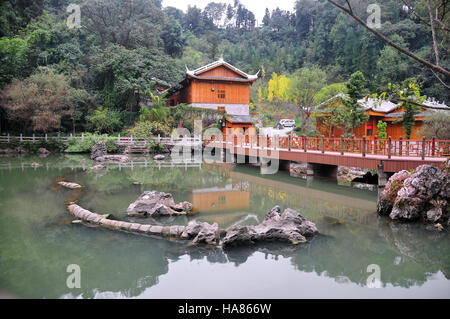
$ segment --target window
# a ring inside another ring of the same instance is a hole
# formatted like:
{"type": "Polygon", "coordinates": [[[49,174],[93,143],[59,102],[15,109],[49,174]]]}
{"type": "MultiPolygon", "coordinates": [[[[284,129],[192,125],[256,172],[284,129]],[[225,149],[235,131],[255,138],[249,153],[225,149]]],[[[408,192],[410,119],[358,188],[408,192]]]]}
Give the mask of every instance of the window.
{"type": "Polygon", "coordinates": [[[218,90],[218,98],[221,99],[225,99],[226,97],[226,95],[225,90],[218,90]]]}
{"type": "Polygon", "coordinates": [[[366,132],[368,137],[374,136],[373,135],[373,125],[371,124],[367,124],[366,132]]]}

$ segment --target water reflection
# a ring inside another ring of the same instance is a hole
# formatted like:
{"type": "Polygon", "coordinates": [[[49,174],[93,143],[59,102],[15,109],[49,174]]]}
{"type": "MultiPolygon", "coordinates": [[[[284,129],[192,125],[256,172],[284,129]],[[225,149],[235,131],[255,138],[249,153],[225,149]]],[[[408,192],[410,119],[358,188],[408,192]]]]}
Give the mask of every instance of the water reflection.
{"type": "MultiPolygon", "coordinates": [[[[257,169],[224,165],[202,165],[201,169],[197,167],[161,168],[108,166],[104,171],[91,171],[88,157],[50,157],[41,160],[42,168],[23,168],[19,165],[24,159],[0,159],[1,164],[11,164],[11,168],[0,170],[0,291],[21,297],[53,298],[64,297],[165,297],[170,296],[183,297],[295,297],[308,296],[308,291],[300,289],[307,282],[322,289],[316,290],[317,296],[330,297],[337,292],[357,297],[366,294],[373,297],[401,296],[405,287],[419,297],[424,291],[442,297],[449,297],[450,285],[450,242],[448,233],[429,231],[417,225],[393,223],[375,215],[376,193],[346,188],[327,181],[317,180],[308,183],[282,174],[275,176],[260,176],[257,169]],[[290,207],[299,211],[317,224],[322,234],[309,243],[298,247],[274,245],[257,246],[225,251],[221,249],[206,249],[121,233],[69,224],[70,217],[63,204],[71,192],[54,186],[54,179],[63,174],[71,181],[87,186],[79,200],[83,206],[101,213],[112,213],[119,218],[124,218],[127,205],[135,200],[143,190],[155,189],[173,192],[177,201],[191,200],[199,214],[193,217],[176,218],[170,223],[185,224],[194,219],[201,221],[218,222],[222,228],[240,224],[257,224],[273,206],[290,207]],[[82,271],[82,288],[72,290],[66,287],[66,267],[70,264],[79,264],[82,271]],[[380,266],[383,289],[371,290],[365,287],[368,275],[366,267],[372,263],[380,266]],[[239,286],[239,291],[232,295],[232,283],[239,286]]],[[[36,160],[26,158],[30,163],[36,160]]]]}

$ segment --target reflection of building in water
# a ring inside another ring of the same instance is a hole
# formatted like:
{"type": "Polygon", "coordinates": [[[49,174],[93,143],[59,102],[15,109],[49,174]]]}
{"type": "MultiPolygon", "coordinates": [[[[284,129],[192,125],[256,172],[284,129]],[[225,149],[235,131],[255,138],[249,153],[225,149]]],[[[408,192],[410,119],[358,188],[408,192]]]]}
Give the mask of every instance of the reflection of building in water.
{"type": "Polygon", "coordinates": [[[248,185],[243,185],[237,184],[233,185],[229,184],[224,188],[213,188],[194,190],[193,193],[192,201],[194,208],[194,212],[215,212],[222,211],[243,210],[247,210],[250,206],[250,193],[248,190],[248,185]]]}
{"type": "Polygon", "coordinates": [[[369,201],[361,198],[356,198],[316,189],[307,188],[302,186],[269,179],[238,172],[231,172],[231,177],[233,181],[233,185],[239,185],[250,192],[252,195],[265,200],[253,200],[251,204],[259,203],[263,204],[267,210],[276,205],[297,209],[307,217],[313,221],[317,221],[318,217],[331,217],[371,227],[377,227],[378,223],[378,219],[376,211],[376,202],[369,201]],[[246,189],[244,185],[248,185],[246,189]]]}

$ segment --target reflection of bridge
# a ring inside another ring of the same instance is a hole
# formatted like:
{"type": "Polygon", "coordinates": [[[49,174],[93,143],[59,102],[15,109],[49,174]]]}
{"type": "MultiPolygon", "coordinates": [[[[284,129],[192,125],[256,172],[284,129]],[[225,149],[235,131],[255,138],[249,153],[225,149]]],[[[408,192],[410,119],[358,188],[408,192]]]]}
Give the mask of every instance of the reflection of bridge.
{"type": "Polygon", "coordinates": [[[235,136],[223,141],[209,141],[205,143],[210,147],[223,148],[229,150],[231,154],[288,161],[301,162],[339,166],[357,167],[371,169],[377,169],[383,163],[385,172],[396,172],[404,169],[409,170],[413,169],[420,165],[426,164],[441,165],[450,155],[450,141],[433,140],[394,140],[390,139],[382,140],[377,139],[369,140],[365,138],[359,139],[329,138],[290,137],[275,137],[247,136],[235,136]]]}

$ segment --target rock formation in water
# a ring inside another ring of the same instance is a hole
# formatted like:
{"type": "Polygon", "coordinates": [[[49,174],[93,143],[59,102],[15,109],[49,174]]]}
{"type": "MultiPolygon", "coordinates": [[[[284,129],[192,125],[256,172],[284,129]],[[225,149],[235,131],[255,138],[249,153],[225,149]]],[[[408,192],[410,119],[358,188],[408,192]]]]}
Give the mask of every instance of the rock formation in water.
{"type": "Polygon", "coordinates": [[[92,160],[96,160],[97,158],[102,157],[107,155],[107,148],[105,143],[103,142],[98,142],[94,144],[91,151],[91,158],[92,160]]]}
{"type": "Polygon", "coordinates": [[[107,148],[105,143],[103,142],[98,142],[93,145],[91,152],[91,159],[96,161],[99,162],[120,163],[125,163],[129,161],[129,160],[128,156],[124,155],[108,155],[107,152],[107,148]]]}
{"type": "Polygon", "coordinates": [[[315,224],[309,221],[298,212],[288,208],[282,214],[280,207],[276,205],[271,211],[267,213],[262,223],[256,226],[236,226],[231,228],[226,231],[226,235],[222,242],[225,247],[253,244],[259,242],[272,242],[270,241],[285,242],[296,244],[303,243],[318,233],[318,230],[315,224]]]}
{"type": "Polygon", "coordinates": [[[136,201],[129,205],[127,212],[127,216],[152,217],[166,216],[181,215],[186,215],[192,213],[193,205],[188,202],[184,202],[176,204],[174,200],[172,194],[154,191],[144,192],[136,201]]]}
{"type": "Polygon", "coordinates": [[[450,188],[449,159],[443,166],[442,170],[435,166],[425,165],[419,166],[416,170],[409,172],[404,170],[393,175],[389,180],[385,188],[380,195],[377,207],[378,213],[382,215],[387,215],[394,220],[403,220],[407,221],[420,220],[426,221],[432,223],[449,226],[450,188]]]}
{"type": "Polygon", "coordinates": [[[58,182],[58,184],[66,188],[73,189],[78,189],[82,188],[82,186],[76,183],[67,182],[61,181],[62,182],[58,182]]]}

